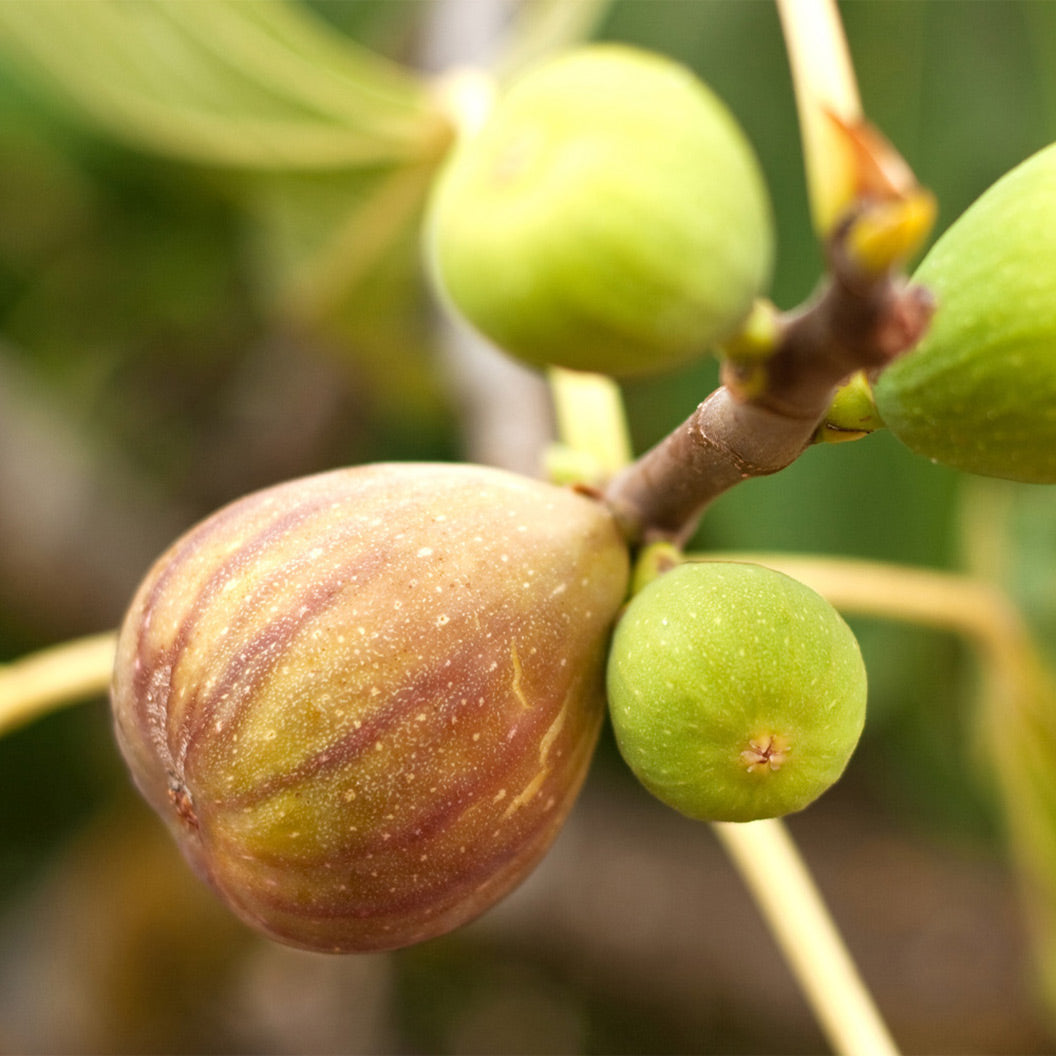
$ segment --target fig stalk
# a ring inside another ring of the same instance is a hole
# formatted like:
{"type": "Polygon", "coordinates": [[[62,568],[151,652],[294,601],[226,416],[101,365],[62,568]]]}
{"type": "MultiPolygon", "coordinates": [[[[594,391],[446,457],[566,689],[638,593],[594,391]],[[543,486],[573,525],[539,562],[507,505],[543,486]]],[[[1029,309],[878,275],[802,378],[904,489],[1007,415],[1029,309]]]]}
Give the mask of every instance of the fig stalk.
{"type": "Polygon", "coordinates": [[[851,1056],[897,1056],[898,1051],[788,830],[779,818],[743,823],[714,822],[712,827],[746,883],[831,1043],[834,1052],[851,1056]]]}

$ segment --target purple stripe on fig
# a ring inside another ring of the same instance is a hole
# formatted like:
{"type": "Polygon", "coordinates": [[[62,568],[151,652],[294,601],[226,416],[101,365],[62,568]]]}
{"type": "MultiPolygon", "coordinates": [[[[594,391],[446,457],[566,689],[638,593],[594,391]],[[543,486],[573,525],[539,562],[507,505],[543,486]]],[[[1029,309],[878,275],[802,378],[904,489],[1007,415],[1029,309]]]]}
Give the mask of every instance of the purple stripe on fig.
{"type": "MultiPolygon", "coordinates": [[[[461,859],[464,867],[460,873],[444,876],[442,887],[438,881],[429,882],[429,874],[410,875],[411,883],[405,891],[389,884],[392,874],[407,878],[408,869],[386,867],[376,855],[368,851],[361,861],[369,870],[372,865],[380,881],[379,890],[372,890],[360,901],[340,897],[327,907],[314,901],[310,904],[263,895],[256,900],[256,906],[265,905],[269,908],[268,924],[273,933],[300,934],[304,927],[334,929],[350,921],[369,922],[377,935],[398,934],[408,920],[418,921],[420,930],[415,934],[405,932],[405,942],[416,941],[444,932],[466,921],[466,904],[484,907],[492,904],[517,883],[545,851],[550,841],[547,825],[564,819],[563,811],[557,818],[540,817],[533,832],[524,834],[520,846],[496,848],[465,847],[461,859]]],[[[409,859],[411,870],[418,864],[409,859]]]]}
{"type": "MultiPolygon", "coordinates": [[[[152,657],[141,656],[144,671],[172,670],[186,643],[194,633],[202,617],[239,573],[289,535],[332,506],[332,499],[324,496],[284,513],[234,550],[228,552],[196,594],[171,646],[152,657]]],[[[303,617],[302,613],[295,622],[287,616],[280,617],[271,637],[266,630],[256,635],[242,651],[230,658],[225,673],[214,681],[204,703],[193,700],[183,711],[195,714],[198,726],[215,725],[217,705],[234,684],[240,683],[248,696],[254,680],[246,679],[247,671],[256,668],[251,660],[273,649],[273,663],[281,656],[282,639],[295,632],[303,617]]],[[[156,601],[173,575],[224,530],[243,504],[237,503],[223,509],[196,528],[177,549],[142,607],[141,628],[141,654],[149,643],[144,633],[149,628],[156,601]]],[[[174,761],[184,759],[192,733],[177,721],[182,714],[170,712],[165,738],[175,771],[183,768],[174,761]]],[[[322,598],[307,598],[309,612],[337,594],[338,584],[322,584],[322,598]]],[[[239,640],[238,630],[243,622],[236,611],[231,620],[234,641],[239,640]]],[[[296,562],[291,562],[279,568],[272,579],[284,576],[296,562]]],[[[259,599],[255,595],[245,599],[244,610],[251,611],[259,599]]],[[[225,728],[238,722],[238,712],[225,716],[225,728]]],[[[267,667],[260,667],[259,676],[266,676],[267,667]]],[[[267,579],[257,593],[269,585],[267,579]]],[[[142,720],[149,723],[149,716],[141,715],[142,720]]],[[[360,562],[361,569],[370,562],[360,562]]]]}
{"type": "MultiPolygon", "coordinates": [[[[440,680],[449,681],[448,671],[439,676],[427,671],[400,691],[390,704],[363,721],[361,726],[350,731],[341,739],[327,746],[286,773],[270,775],[267,781],[225,802],[225,806],[243,808],[250,806],[308,778],[314,778],[355,763],[359,757],[374,748],[380,738],[402,722],[412,720],[425,707],[437,708],[437,699],[430,691],[431,684],[440,680]]],[[[522,722],[509,729],[506,740],[510,756],[517,760],[525,750],[521,742],[526,737],[538,740],[544,731],[537,729],[539,722],[532,724],[522,722]]],[[[478,775],[489,771],[477,769],[478,775]]],[[[539,714],[546,718],[546,711],[539,714]]]]}
{"type": "MultiPolygon", "coordinates": [[[[393,874],[419,892],[443,889],[450,895],[453,886],[474,887],[493,873],[498,865],[515,859],[524,852],[524,841],[547,836],[551,813],[559,804],[551,789],[543,801],[544,808],[531,817],[531,825],[519,826],[516,817],[507,826],[514,838],[498,840],[496,829],[472,825],[473,818],[462,819],[469,835],[466,841],[456,840],[447,867],[442,875],[434,872],[415,873],[423,864],[423,846],[429,846],[435,851],[437,844],[425,842],[439,831],[436,821],[457,822],[474,805],[468,794],[433,819],[424,819],[421,827],[410,828],[403,834],[393,833],[387,826],[383,831],[369,834],[360,842],[342,849],[342,853],[329,860],[309,860],[295,863],[295,867],[316,881],[319,870],[343,869],[344,873],[393,874]],[[432,832],[425,826],[433,822],[432,832]]],[[[260,857],[261,863],[289,871],[291,860],[280,856],[260,857]]],[[[494,799],[493,782],[483,782],[480,789],[486,796],[473,797],[481,803],[494,799]]],[[[376,912],[388,912],[389,901],[375,907],[376,912]]],[[[593,738],[584,743],[584,755],[593,747],[593,738]]],[[[462,791],[469,794],[479,790],[467,783],[462,791]]],[[[274,905],[285,905],[280,899],[274,905]]]]}
{"type": "Polygon", "coordinates": [[[490,752],[489,757],[479,761],[465,774],[433,775],[438,783],[429,787],[432,794],[427,800],[401,802],[401,806],[411,805],[415,809],[402,817],[395,815],[383,832],[369,832],[353,847],[344,848],[327,859],[333,864],[345,863],[359,854],[383,849],[393,853],[443,832],[474,803],[488,801],[506,804],[502,817],[510,816],[535,794],[544,794],[550,761],[546,759],[542,769],[524,782],[524,775],[518,775],[517,764],[523,765],[526,754],[540,740],[535,729],[523,729],[519,737],[508,741],[504,753],[490,752]],[[508,790],[519,780],[523,783],[515,793],[508,790]]]}
{"type": "MultiPolygon", "coordinates": [[[[169,672],[167,681],[171,681],[172,669],[185,644],[194,632],[202,612],[238,571],[239,565],[246,565],[273,544],[275,539],[296,527],[328,502],[321,497],[317,502],[290,509],[255,536],[250,538],[206,579],[169,647],[152,655],[146,655],[148,644],[146,633],[150,627],[157,600],[165,595],[173,578],[178,573],[186,574],[186,566],[209,542],[210,538],[222,533],[232,521],[239,522],[245,513],[241,503],[233,503],[218,511],[195,528],[170,550],[139,610],[139,664],[136,669],[135,693],[145,709],[154,695],[164,690],[156,678],[159,671],[169,672]],[[151,676],[155,681],[154,687],[146,687],[145,680],[151,676]]],[[[171,721],[167,725],[164,740],[171,761],[181,757],[185,740],[171,721]]],[[[140,710],[139,718],[147,727],[151,727],[151,717],[145,710],[140,710]]],[[[154,730],[160,748],[162,741],[162,730],[154,730]]]]}
{"type": "Polygon", "coordinates": [[[194,528],[154,566],[134,600],[121,635],[113,691],[115,728],[136,782],[170,826],[189,860],[243,918],[280,940],[313,949],[349,951],[392,948],[436,935],[480,913],[519,882],[552,842],[582,783],[604,711],[603,667],[609,632],[625,593],[629,558],[606,508],[570,491],[481,466],[389,464],[323,474],[250,495],[194,528]]]}
{"type": "MultiPolygon", "coordinates": [[[[463,854],[463,870],[430,880],[428,871],[407,874],[410,883],[405,891],[390,886],[387,899],[384,891],[371,891],[359,902],[345,898],[326,904],[287,899],[273,892],[259,892],[253,902],[258,911],[263,908],[270,910],[268,930],[277,932],[273,915],[280,915],[292,922],[287,932],[278,937],[296,936],[297,921],[308,927],[328,927],[345,920],[364,922],[379,921],[386,930],[394,931],[403,918],[423,918],[427,921],[438,913],[459,916],[453,927],[466,921],[464,907],[467,901],[476,901],[480,906],[480,895],[487,893],[489,906],[523,879],[525,872],[536,864],[549,845],[548,828],[551,819],[540,819],[535,831],[528,834],[517,847],[507,845],[495,850],[463,854]],[[531,848],[531,857],[526,857],[525,847],[531,848]]],[[[428,934],[421,934],[410,941],[433,937],[428,934]]]]}

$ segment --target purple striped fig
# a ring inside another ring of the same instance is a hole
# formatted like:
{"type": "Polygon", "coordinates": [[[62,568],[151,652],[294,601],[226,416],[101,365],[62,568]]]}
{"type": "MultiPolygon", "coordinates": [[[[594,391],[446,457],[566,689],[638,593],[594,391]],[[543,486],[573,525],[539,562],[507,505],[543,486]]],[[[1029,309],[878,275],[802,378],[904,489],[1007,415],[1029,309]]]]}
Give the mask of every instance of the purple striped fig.
{"type": "Polygon", "coordinates": [[[319,951],[348,952],[397,948],[444,933],[478,915],[514,887],[539,860],[556,834],[584,778],[604,710],[604,661],[610,629],[627,587],[627,553],[604,507],[568,490],[493,469],[464,465],[386,464],[334,471],[273,487],[235,502],[196,526],[157,561],[136,594],[120,635],[112,695],[118,741],[140,790],[167,821],[189,861],[244,920],[281,942],[319,951]]]}

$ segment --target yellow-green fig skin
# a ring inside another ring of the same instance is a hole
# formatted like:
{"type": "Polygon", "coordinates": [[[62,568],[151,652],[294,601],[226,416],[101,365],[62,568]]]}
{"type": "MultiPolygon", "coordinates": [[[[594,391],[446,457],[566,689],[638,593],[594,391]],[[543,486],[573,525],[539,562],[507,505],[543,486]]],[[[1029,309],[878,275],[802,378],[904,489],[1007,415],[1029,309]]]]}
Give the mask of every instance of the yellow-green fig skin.
{"type": "Polygon", "coordinates": [[[485,125],[456,149],[432,197],[427,224],[427,254],[437,287],[452,307],[493,343],[527,363],[629,376],[668,371],[700,357],[737,327],[769,280],[774,249],[770,203],[758,162],[742,130],[722,102],[690,70],[665,57],[619,44],[594,44],[569,51],[528,71],[500,98],[485,125]]]}
{"type": "Polygon", "coordinates": [[[913,278],[933,291],[938,307],[929,330],[917,347],[886,369],[875,385],[875,399],[886,426],[910,449],[937,462],[972,473],[1032,483],[1056,483],[1056,143],[1035,154],[997,181],[950,226],[924,259],[913,278]]]}
{"type": "Polygon", "coordinates": [[[867,690],[865,669],[854,634],[830,604],[797,580],[761,566],[734,562],[690,562],[664,573],[632,598],[614,633],[607,674],[610,715],[620,752],[643,786],[666,804],[696,820],[741,822],[785,815],[805,808],[841,777],[863,730],[867,690]]]}
{"type": "Polygon", "coordinates": [[[329,953],[395,949],[445,933],[483,912],[524,878],[552,842],[584,779],[604,711],[604,662],[611,626],[626,591],[629,557],[611,518],[601,505],[574,492],[495,469],[459,464],[380,464],[318,474],[255,493],[215,513],[174,544],[141,583],[120,633],[111,695],[118,741],[138,787],[170,826],[187,858],[246,922],[285,944],[329,953]]]}

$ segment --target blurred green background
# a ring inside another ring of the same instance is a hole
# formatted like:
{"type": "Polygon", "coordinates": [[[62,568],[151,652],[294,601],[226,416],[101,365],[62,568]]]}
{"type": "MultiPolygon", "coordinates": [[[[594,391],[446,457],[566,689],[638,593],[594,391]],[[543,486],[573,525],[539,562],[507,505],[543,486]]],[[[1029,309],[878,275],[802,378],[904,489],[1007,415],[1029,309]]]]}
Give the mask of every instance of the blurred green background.
{"type": "MultiPolygon", "coordinates": [[[[135,78],[151,79],[136,45],[78,31],[74,2],[9,0],[0,10],[0,662],[66,638],[115,626],[146,565],[179,531],[226,500],[277,480],[341,464],[388,459],[455,459],[477,451],[471,388],[422,277],[417,226],[424,190],[445,146],[442,127],[395,133],[389,157],[302,165],[287,159],[224,160],[227,139],[198,154],[119,118],[135,78]],[[25,11],[44,28],[27,45],[25,11]]],[[[818,1051],[825,1044],[746,895],[706,829],[669,814],[636,788],[606,739],[581,804],[552,855],[522,889],[476,924],[453,936],[399,954],[337,959],[300,954],[251,937],[199,887],[133,793],[113,745],[103,700],[48,717],[0,741],[0,1052],[703,1053],[818,1051]]],[[[869,726],[842,784],[792,824],[892,1030],[908,1052],[1045,1052],[1056,1042],[1028,969],[1027,936],[985,766],[973,740],[974,662],[959,642],[940,634],[856,620],[871,677],[869,726]]],[[[1056,137],[1056,3],[1009,0],[863,0],[840,5],[867,112],[939,198],[941,230],[1001,173],[1056,137]]],[[[716,503],[699,530],[699,547],[832,553],[955,569],[972,562],[973,518],[987,523],[1011,559],[1012,585],[1049,644],[1056,642],[1056,502],[1045,488],[980,486],[912,456],[885,434],[858,443],[814,448],[785,473],[748,483],[716,503]]],[[[637,42],[687,62],[725,98],[758,150],[773,196],[780,252],[771,295],[785,309],[808,297],[821,271],[810,228],[790,80],[774,5],[763,0],[619,0],[598,6],[594,37],[637,42]]],[[[351,40],[408,68],[436,65],[445,18],[483,22],[507,10],[486,0],[333,0],[299,6],[322,58],[351,40]]],[[[642,450],[686,416],[716,383],[714,363],[624,388],[636,446],[642,450]]],[[[309,121],[263,80],[221,116],[237,131],[246,114],[309,121]]],[[[512,419],[539,397],[532,377],[503,375],[489,398],[512,419]]],[[[208,64],[188,72],[188,99],[227,90],[208,64]]],[[[123,5],[131,34],[157,29],[141,3],[123,5]]],[[[393,94],[415,121],[422,102],[394,75],[393,94]]],[[[230,42],[217,35],[211,61],[230,58],[230,42]]]]}

